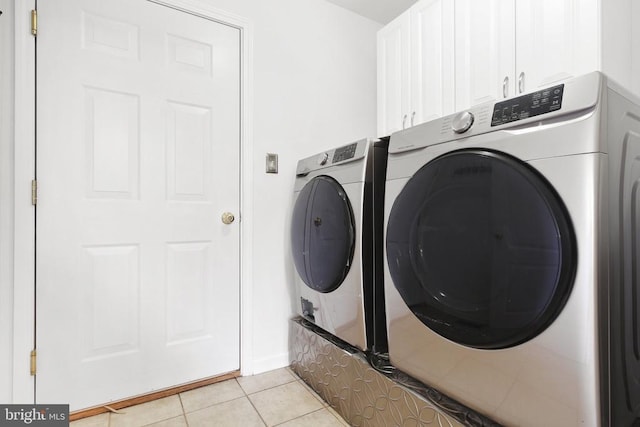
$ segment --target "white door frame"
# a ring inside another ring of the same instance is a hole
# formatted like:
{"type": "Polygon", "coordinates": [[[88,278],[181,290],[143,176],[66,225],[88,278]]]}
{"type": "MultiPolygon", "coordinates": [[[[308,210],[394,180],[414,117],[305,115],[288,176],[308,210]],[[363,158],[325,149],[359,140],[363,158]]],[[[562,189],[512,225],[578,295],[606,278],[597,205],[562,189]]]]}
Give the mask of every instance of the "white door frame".
{"type": "MultiPolygon", "coordinates": [[[[14,3],[15,42],[14,155],[14,230],[13,240],[14,252],[13,351],[13,403],[30,403],[34,401],[35,392],[33,379],[30,375],[30,353],[33,349],[35,324],[35,277],[34,273],[35,257],[35,211],[31,203],[31,181],[35,176],[35,67],[35,46],[30,26],[30,11],[35,8],[35,0],[25,0],[14,3]]],[[[252,54],[253,26],[249,20],[214,8],[200,0],[146,0],[238,28],[241,35],[241,94],[240,177],[241,183],[240,200],[240,366],[242,375],[253,374],[252,297],[252,197],[253,193],[252,144],[252,80],[252,54]]]]}

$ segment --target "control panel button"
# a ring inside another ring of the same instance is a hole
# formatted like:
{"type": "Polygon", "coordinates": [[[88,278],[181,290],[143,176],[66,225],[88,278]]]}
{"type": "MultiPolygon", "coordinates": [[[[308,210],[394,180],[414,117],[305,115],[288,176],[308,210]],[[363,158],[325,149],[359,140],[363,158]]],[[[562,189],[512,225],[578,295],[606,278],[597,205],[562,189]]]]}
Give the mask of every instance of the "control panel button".
{"type": "Polygon", "coordinates": [[[319,156],[318,163],[319,165],[323,166],[327,164],[329,158],[329,154],[328,153],[324,153],[319,156]]]}
{"type": "Polygon", "coordinates": [[[467,111],[456,114],[453,118],[451,127],[454,132],[460,134],[465,132],[470,129],[474,122],[474,115],[470,112],[467,111]]]}

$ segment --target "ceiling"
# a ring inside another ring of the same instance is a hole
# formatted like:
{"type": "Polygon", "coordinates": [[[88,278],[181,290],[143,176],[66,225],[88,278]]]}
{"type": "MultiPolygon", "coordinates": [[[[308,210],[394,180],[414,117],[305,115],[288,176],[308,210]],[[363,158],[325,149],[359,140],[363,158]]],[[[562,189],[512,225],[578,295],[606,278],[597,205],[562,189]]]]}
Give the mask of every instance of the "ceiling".
{"type": "Polygon", "coordinates": [[[382,24],[386,24],[399,15],[418,0],[327,0],[329,2],[347,9],[382,24]]]}

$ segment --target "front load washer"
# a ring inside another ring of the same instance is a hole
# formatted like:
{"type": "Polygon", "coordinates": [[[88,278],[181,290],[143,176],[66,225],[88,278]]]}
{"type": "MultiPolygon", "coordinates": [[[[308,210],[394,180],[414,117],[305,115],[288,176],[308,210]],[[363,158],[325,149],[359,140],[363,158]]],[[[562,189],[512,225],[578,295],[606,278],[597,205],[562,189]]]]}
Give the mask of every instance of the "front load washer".
{"type": "Polygon", "coordinates": [[[640,424],[640,207],[640,111],[638,100],[596,72],[516,98],[488,103],[392,135],[389,147],[385,203],[385,288],[390,362],[397,368],[500,423],[517,426],[628,426],[640,424]]]}
{"type": "Polygon", "coordinates": [[[378,139],[365,139],[309,157],[298,162],[294,190],[294,203],[291,226],[291,245],[295,271],[298,314],[351,345],[365,351],[386,352],[386,331],[382,264],[384,184],[388,138],[378,139]]]}

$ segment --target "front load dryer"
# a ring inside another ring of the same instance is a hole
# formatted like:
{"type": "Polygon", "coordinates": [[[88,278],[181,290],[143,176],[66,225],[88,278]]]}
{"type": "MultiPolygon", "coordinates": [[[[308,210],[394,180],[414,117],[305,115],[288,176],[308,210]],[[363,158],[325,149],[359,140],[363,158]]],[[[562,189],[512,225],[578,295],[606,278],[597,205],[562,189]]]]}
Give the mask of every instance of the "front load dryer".
{"type": "Polygon", "coordinates": [[[365,139],[309,157],[298,162],[294,187],[294,200],[291,227],[291,244],[297,294],[296,306],[299,314],[316,325],[351,345],[365,351],[386,352],[386,325],[385,321],[382,256],[383,196],[388,139],[365,139]]]}
{"type": "Polygon", "coordinates": [[[385,203],[385,288],[390,361],[396,368],[506,426],[628,426],[640,424],[640,265],[640,108],[637,100],[596,72],[515,98],[488,103],[392,135],[389,147],[385,203]]]}

